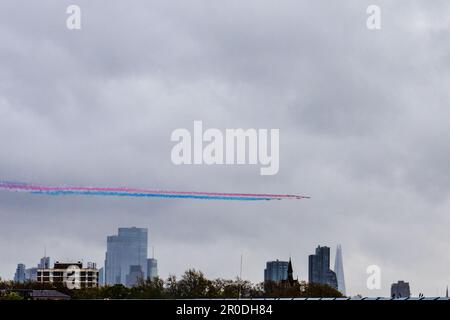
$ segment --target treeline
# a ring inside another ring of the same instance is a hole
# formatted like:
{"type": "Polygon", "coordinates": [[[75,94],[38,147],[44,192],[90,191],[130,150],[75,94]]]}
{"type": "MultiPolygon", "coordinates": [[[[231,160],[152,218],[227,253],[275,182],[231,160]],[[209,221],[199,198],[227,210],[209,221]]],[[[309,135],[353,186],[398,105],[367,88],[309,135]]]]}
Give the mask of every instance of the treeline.
{"type": "Polygon", "coordinates": [[[340,292],[326,285],[316,284],[309,284],[305,282],[298,282],[290,283],[284,282],[278,283],[272,282],[256,284],[238,279],[234,280],[219,279],[211,280],[206,278],[202,272],[191,269],[187,271],[178,280],[174,275],[165,280],[158,278],[143,281],[136,286],[129,288],[122,285],[104,286],[96,288],[90,288],[75,290],[70,290],[64,287],[57,287],[50,285],[44,285],[34,282],[20,284],[9,282],[4,282],[0,283],[0,289],[54,289],[69,295],[74,299],[172,299],[213,298],[251,298],[274,297],[342,297],[340,292]]]}

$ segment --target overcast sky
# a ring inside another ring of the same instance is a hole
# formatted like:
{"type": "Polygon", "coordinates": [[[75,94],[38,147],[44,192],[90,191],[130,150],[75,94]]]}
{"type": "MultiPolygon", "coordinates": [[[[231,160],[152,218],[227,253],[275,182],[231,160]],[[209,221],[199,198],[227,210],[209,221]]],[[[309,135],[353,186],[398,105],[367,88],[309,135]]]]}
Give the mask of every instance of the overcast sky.
{"type": "Polygon", "coordinates": [[[27,1],[9,0],[0,2],[0,180],[92,186],[122,186],[203,191],[294,193],[312,196],[310,200],[247,203],[216,201],[124,198],[54,197],[0,192],[0,277],[11,278],[19,261],[33,267],[46,250],[51,259],[94,261],[103,266],[107,235],[115,234],[118,227],[149,227],[149,246],[154,246],[161,276],[180,274],[190,266],[204,271],[209,278],[238,276],[241,252],[244,278],[260,283],[266,261],[292,257],[295,275],[307,280],[307,257],[320,244],[332,247],[332,264],[337,243],[342,244],[347,294],[388,295],[392,281],[409,280],[413,294],[443,295],[450,280],[450,196],[450,104],[450,3],[446,1],[360,1],[238,0],[84,1],[27,1]],[[170,133],[177,128],[193,129],[193,120],[202,120],[205,128],[280,128],[280,170],[276,176],[260,176],[258,166],[175,166],[170,160],[170,133]],[[376,2],[382,8],[382,29],[374,32],[366,28],[367,6],[376,2]],[[77,3],[82,9],[82,30],[66,29],[66,6],[77,3]],[[366,267],[378,264],[382,273],[382,290],[366,289],[366,267]]]}

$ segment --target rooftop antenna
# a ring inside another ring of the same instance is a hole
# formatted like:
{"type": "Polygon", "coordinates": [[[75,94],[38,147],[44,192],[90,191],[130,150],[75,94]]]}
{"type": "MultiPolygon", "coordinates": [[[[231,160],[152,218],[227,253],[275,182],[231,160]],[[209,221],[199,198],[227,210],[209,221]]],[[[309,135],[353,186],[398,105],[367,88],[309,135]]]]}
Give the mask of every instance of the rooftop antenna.
{"type": "Polygon", "coordinates": [[[243,255],[241,252],[240,263],[240,269],[239,282],[239,286],[238,299],[242,298],[241,297],[242,282],[242,278],[243,262],[243,255]]]}
{"type": "MultiPolygon", "coordinates": [[[[46,262],[46,246],[44,243],[44,258],[43,263],[44,264],[38,263],[41,264],[41,290],[44,290],[44,269],[47,269],[46,262]]],[[[49,265],[48,268],[50,267],[49,265]]]]}
{"type": "Polygon", "coordinates": [[[154,251],[154,246],[152,246],[152,259],[154,259],[155,254],[154,253],[155,249],[154,251]]]}

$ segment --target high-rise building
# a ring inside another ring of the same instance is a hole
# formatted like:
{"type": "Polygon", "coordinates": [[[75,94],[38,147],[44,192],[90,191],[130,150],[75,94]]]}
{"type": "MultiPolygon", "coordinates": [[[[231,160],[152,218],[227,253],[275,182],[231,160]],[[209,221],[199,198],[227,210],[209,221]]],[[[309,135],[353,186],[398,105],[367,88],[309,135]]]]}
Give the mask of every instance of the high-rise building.
{"type": "Polygon", "coordinates": [[[337,245],[334,272],[336,273],[337,283],[337,289],[345,296],[346,294],[345,281],[343,264],[342,251],[341,245],[337,245]]]}
{"type": "Polygon", "coordinates": [[[157,264],[157,259],[152,258],[148,258],[150,259],[147,259],[147,278],[152,279],[153,279],[158,277],[157,264]]]}
{"type": "Polygon", "coordinates": [[[309,272],[308,280],[310,283],[325,284],[330,286],[336,289],[338,288],[336,275],[335,272],[330,269],[330,248],[325,246],[324,247],[318,246],[315,251],[315,254],[309,256],[309,267],[308,274],[309,272]]]}
{"type": "Polygon", "coordinates": [[[279,261],[278,259],[274,261],[270,261],[266,263],[266,267],[264,271],[264,280],[265,282],[270,281],[278,282],[289,279],[288,278],[288,272],[289,262],[285,261],[279,261]]]}
{"type": "Polygon", "coordinates": [[[147,228],[139,228],[134,227],[130,228],[118,228],[118,235],[108,236],[107,239],[107,249],[105,263],[105,284],[109,285],[120,284],[127,285],[127,276],[130,272],[130,266],[140,266],[145,276],[147,265],[147,251],[148,233],[147,228]]]}
{"type": "Polygon", "coordinates": [[[394,298],[409,298],[411,294],[410,291],[410,287],[408,282],[400,281],[396,282],[398,283],[393,283],[391,286],[391,297],[394,298]]]}
{"type": "Polygon", "coordinates": [[[34,267],[32,268],[27,268],[25,271],[25,280],[28,281],[37,281],[37,272],[38,268],[34,267]]]}
{"type": "Polygon", "coordinates": [[[141,266],[139,265],[131,265],[129,271],[129,272],[126,277],[126,284],[128,287],[132,287],[137,285],[141,283],[144,279],[144,273],[141,266]]]}
{"type": "Polygon", "coordinates": [[[26,281],[26,268],[24,264],[20,263],[17,266],[14,278],[14,282],[22,283],[26,281]]]}

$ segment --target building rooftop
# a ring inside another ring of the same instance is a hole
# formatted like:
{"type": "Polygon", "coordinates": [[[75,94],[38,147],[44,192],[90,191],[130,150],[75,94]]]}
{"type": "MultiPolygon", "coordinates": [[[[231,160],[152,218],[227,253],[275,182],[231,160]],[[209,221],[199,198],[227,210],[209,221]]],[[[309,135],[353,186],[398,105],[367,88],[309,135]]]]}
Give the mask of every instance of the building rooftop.
{"type": "Polygon", "coordinates": [[[33,290],[29,293],[29,297],[33,299],[51,299],[68,300],[72,298],[70,296],[60,292],[56,290],[33,290]]]}

